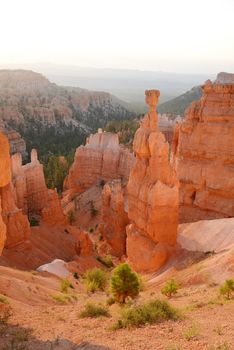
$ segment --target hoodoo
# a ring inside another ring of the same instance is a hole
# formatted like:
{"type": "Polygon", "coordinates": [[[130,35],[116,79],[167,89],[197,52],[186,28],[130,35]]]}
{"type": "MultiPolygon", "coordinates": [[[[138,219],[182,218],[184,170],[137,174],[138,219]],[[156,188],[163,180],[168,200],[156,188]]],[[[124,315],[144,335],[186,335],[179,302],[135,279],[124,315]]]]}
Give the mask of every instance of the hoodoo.
{"type": "Polygon", "coordinates": [[[234,216],[234,104],[234,74],[220,73],[214,83],[207,81],[202,88],[203,92],[201,100],[192,103],[186,112],[186,120],[177,130],[174,138],[173,151],[175,155],[175,164],[180,184],[180,222],[188,222],[209,219],[221,218],[234,216]]]}
{"type": "Polygon", "coordinates": [[[169,146],[165,139],[165,137],[158,129],[158,119],[156,107],[160,93],[158,90],[150,90],[146,92],[146,101],[150,109],[142,121],[140,127],[136,132],[133,144],[133,148],[136,155],[136,162],[130,174],[128,186],[128,213],[131,223],[127,228],[127,255],[129,260],[135,269],[139,271],[155,271],[166,262],[169,256],[171,248],[176,245],[178,218],[178,181],[175,172],[169,162],[169,146]]]}
{"type": "Polygon", "coordinates": [[[1,196],[2,188],[9,184],[11,178],[10,173],[10,159],[9,146],[8,142],[6,138],[3,134],[0,133],[0,255],[1,255],[4,244],[6,237],[6,227],[1,215],[2,211],[1,196]]]}

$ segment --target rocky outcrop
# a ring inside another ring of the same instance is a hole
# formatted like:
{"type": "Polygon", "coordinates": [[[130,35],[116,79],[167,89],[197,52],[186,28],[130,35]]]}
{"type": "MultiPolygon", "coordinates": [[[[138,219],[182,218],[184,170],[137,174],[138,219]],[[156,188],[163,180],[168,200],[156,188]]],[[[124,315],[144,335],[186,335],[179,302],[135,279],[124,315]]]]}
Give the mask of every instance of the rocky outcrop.
{"type": "Polygon", "coordinates": [[[218,75],[217,82],[212,83],[208,80],[203,87],[203,94],[201,100],[192,103],[186,112],[186,120],[176,131],[173,147],[175,165],[180,183],[180,222],[188,222],[209,219],[229,217],[234,217],[234,110],[234,84],[220,82],[230,81],[234,78],[222,73],[218,75]]]}
{"type": "Polygon", "coordinates": [[[25,165],[22,165],[22,158],[21,154],[15,154],[12,158],[12,181],[15,189],[17,206],[22,209],[25,214],[34,214],[41,215],[41,211],[46,205],[48,201],[48,190],[46,186],[45,181],[43,170],[43,165],[38,161],[37,156],[37,152],[33,149],[31,153],[31,162],[25,165]]]}
{"type": "Polygon", "coordinates": [[[134,157],[132,153],[119,145],[118,135],[110,133],[104,132],[100,129],[98,133],[92,135],[88,138],[85,146],[81,146],[77,148],[74,162],[70,169],[69,174],[65,181],[64,187],[71,192],[77,194],[85,191],[96,183],[104,181],[105,182],[114,179],[121,179],[126,182],[129,176],[130,170],[134,162],[134,157]]]}
{"type": "Polygon", "coordinates": [[[145,271],[153,271],[157,269],[167,260],[170,250],[176,243],[178,219],[178,183],[175,172],[170,164],[168,158],[169,146],[165,139],[164,135],[158,130],[158,120],[156,110],[159,95],[159,91],[155,90],[146,91],[146,102],[150,107],[150,111],[145,116],[141,123],[140,127],[136,132],[133,144],[133,148],[136,155],[136,162],[130,174],[128,186],[128,215],[131,222],[127,229],[127,255],[129,260],[136,270],[145,271]]]}
{"type": "Polygon", "coordinates": [[[30,233],[29,223],[27,218],[17,206],[16,207],[14,194],[13,187],[11,183],[11,174],[10,151],[9,144],[5,136],[0,133],[0,201],[1,205],[0,212],[0,254],[4,246],[10,247],[19,243],[25,240],[29,237],[30,233]]]}
{"type": "Polygon", "coordinates": [[[129,222],[127,212],[126,212],[124,195],[120,180],[113,180],[104,185],[102,196],[102,212],[101,223],[99,227],[100,232],[105,240],[111,248],[111,254],[120,257],[126,254],[126,227],[129,222]]]}
{"type": "Polygon", "coordinates": [[[5,243],[6,237],[6,226],[3,220],[2,215],[2,188],[8,185],[10,181],[11,178],[10,173],[10,161],[9,146],[8,142],[6,138],[3,134],[0,133],[0,256],[1,254],[5,243]]]}
{"type": "Polygon", "coordinates": [[[10,146],[10,154],[12,155],[16,153],[21,153],[24,157],[26,153],[26,145],[24,140],[19,133],[14,130],[9,128],[5,128],[0,126],[0,132],[1,132],[7,136],[10,146]]]}

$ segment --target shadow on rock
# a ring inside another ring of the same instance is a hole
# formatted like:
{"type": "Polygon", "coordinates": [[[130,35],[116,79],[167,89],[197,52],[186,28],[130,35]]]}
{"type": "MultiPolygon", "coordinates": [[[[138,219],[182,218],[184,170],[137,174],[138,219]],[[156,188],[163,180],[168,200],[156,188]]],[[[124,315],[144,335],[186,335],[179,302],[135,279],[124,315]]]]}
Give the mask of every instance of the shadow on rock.
{"type": "Polygon", "coordinates": [[[44,341],[37,339],[33,334],[32,329],[22,327],[14,325],[4,324],[0,322],[0,350],[112,350],[111,348],[102,345],[94,344],[87,342],[83,342],[79,344],[76,344],[67,339],[59,339],[44,341]]]}

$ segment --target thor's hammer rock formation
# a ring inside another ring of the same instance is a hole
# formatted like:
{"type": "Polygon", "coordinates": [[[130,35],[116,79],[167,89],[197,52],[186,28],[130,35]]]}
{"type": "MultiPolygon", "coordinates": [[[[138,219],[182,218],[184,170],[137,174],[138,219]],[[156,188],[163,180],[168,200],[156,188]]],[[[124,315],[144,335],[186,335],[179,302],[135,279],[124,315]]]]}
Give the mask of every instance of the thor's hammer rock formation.
{"type": "Polygon", "coordinates": [[[167,260],[170,254],[172,247],[176,245],[178,218],[178,181],[175,172],[169,162],[169,146],[165,139],[165,137],[158,129],[158,119],[156,107],[160,93],[158,90],[150,90],[146,92],[146,102],[149,106],[149,111],[142,120],[140,127],[137,131],[134,138],[133,147],[136,157],[136,162],[130,174],[128,186],[128,213],[131,224],[127,228],[127,245],[126,247],[128,259],[135,269],[139,271],[154,271],[161,267],[167,260]]]}

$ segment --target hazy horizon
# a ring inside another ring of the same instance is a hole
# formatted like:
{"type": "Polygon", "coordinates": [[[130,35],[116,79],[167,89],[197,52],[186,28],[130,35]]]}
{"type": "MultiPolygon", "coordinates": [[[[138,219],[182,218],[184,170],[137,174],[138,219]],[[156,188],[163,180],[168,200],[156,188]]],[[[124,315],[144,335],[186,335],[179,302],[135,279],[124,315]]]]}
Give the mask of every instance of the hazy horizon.
{"type": "Polygon", "coordinates": [[[120,0],[116,3],[106,0],[83,0],[43,0],[39,1],[21,0],[9,0],[1,4],[1,9],[4,14],[0,23],[1,37],[1,49],[0,66],[10,65],[16,68],[21,65],[44,64],[48,64],[95,68],[118,69],[196,74],[215,74],[220,71],[234,72],[234,24],[233,20],[234,6],[234,0],[223,0],[222,4],[217,0],[197,0],[196,4],[183,0],[148,0],[142,1],[120,0]]]}

